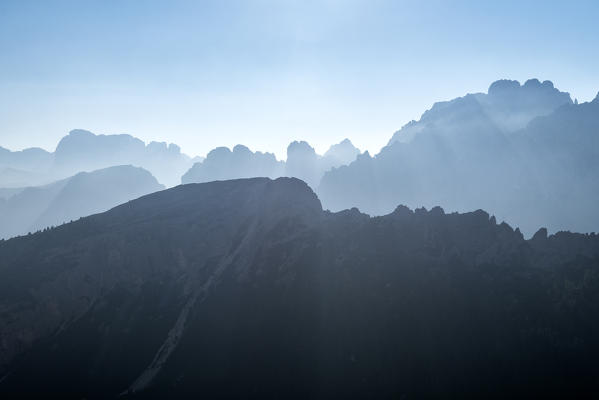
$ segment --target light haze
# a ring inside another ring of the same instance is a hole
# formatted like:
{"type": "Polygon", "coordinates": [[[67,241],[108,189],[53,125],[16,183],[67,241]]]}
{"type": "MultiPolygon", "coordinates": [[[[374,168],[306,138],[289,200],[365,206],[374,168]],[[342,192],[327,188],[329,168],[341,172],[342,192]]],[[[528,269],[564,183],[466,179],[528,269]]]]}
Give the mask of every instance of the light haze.
{"type": "Polygon", "coordinates": [[[13,150],[38,146],[51,151],[69,130],[79,128],[105,134],[127,133],[146,141],[157,140],[177,143],[187,155],[204,155],[214,147],[247,144],[252,150],[269,151],[284,159],[286,146],[293,140],[307,140],[321,155],[332,144],[349,137],[358,148],[376,153],[396,130],[412,119],[416,119],[436,101],[454,98],[469,92],[484,92],[496,78],[549,80],[581,101],[593,100],[599,85],[597,48],[599,3],[592,1],[561,2],[359,1],[52,1],[2,1],[0,5],[0,145],[13,150]]]}

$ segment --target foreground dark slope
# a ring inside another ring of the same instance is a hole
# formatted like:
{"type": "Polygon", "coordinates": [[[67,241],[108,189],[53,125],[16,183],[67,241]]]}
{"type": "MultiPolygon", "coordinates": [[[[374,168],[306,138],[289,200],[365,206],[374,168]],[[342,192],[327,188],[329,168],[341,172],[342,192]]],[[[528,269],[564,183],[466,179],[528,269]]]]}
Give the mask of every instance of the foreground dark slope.
{"type": "Polygon", "coordinates": [[[499,225],[483,211],[447,215],[440,209],[411,211],[403,206],[384,217],[371,218],[353,210],[333,214],[323,211],[314,193],[298,179],[281,178],[274,181],[260,178],[181,186],[140,198],[108,211],[45,232],[0,243],[0,393],[60,392],[65,397],[167,396],[175,398],[187,395],[265,397],[399,396],[449,394],[596,393],[599,389],[599,237],[561,232],[548,238],[541,230],[528,242],[504,223],[499,225]]]}

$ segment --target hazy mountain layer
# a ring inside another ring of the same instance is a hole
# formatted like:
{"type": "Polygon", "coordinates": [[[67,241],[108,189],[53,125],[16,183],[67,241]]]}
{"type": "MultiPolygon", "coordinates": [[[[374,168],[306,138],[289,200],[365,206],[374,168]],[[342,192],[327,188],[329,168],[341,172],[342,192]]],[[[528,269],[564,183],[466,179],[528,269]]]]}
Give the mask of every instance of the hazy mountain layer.
{"type": "Polygon", "coordinates": [[[50,153],[43,150],[34,148],[16,152],[11,152],[0,147],[0,187],[34,186],[70,176],[83,171],[89,172],[95,170],[120,165],[134,165],[148,170],[162,183],[168,186],[173,186],[179,184],[181,175],[200,159],[191,159],[180,151],[179,147],[172,143],[168,145],[164,142],[152,142],[147,145],[141,140],[126,134],[114,135],[96,135],[90,132],[78,129],[72,131],[59,142],[54,153],[50,153]]]}
{"type": "Polygon", "coordinates": [[[33,172],[44,172],[52,165],[53,157],[52,153],[50,153],[42,149],[36,148],[31,148],[20,151],[12,152],[0,146],[0,168],[4,168],[9,167],[15,169],[27,170],[33,172]]]}
{"type": "Polygon", "coordinates": [[[483,208],[520,229],[529,237],[541,226],[547,226],[550,231],[567,230],[590,232],[599,230],[599,209],[594,204],[599,195],[599,109],[599,99],[583,104],[574,104],[567,93],[560,92],[548,81],[531,80],[520,86],[516,81],[499,81],[492,84],[488,94],[476,94],[437,104],[423,115],[420,121],[410,123],[396,133],[388,145],[377,156],[364,155],[348,166],[326,172],[318,188],[318,193],[326,209],[337,210],[354,207],[373,215],[389,213],[399,202],[413,207],[441,205],[447,209],[460,212],[483,208]]]}
{"type": "Polygon", "coordinates": [[[0,167],[0,184],[2,189],[12,189],[27,186],[33,186],[46,184],[54,180],[51,175],[46,172],[33,172],[25,170],[21,170],[10,167],[0,167]]]}
{"type": "Polygon", "coordinates": [[[181,178],[182,183],[199,183],[220,180],[255,177],[266,177],[275,178],[283,175],[284,171],[284,162],[277,160],[274,154],[270,153],[253,152],[243,145],[236,145],[232,151],[225,147],[219,147],[209,152],[204,160],[194,164],[181,178]]]}
{"type": "Polygon", "coordinates": [[[528,238],[543,224],[552,232],[563,230],[590,232],[599,230],[599,210],[594,204],[599,196],[599,143],[599,99],[583,104],[573,103],[568,93],[559,91],[550,81],[531,79],[521,85],[516,81],[502,80],[492,83],[487,93],[470,94],[450,101],[436,103],[417,121],[412,121],[394,134],[386,147],[373,157],[366,153],[361,156],[348,139],[333,146],[322,157],[304,140],[289,144],[286,162],[277,161],[273,154],[250,151],[246,146],[237,145],[232,151],[222,146],[211,151],[205,161],[195,163],[182,153],[176,145],[153,142],[147,145],[130,135],[95,135],[87,131],[75,130],[61,140],[54,154],[36,148],[12,153],[0,147],[0,187],[16,187],[41,184],[76,173],[119,164],[130,164],[146,168],[169,187],[177,184],[262,176],[271,178],[286,176],[301,178],[316,190],[325,208],[335,211],[356,207],[372,216],[390,213],[399,202],[412,207],[442,205],[446,210],[464,212],[482,208],[522,230],[528,238]]]}
{"type": "Polygon", "coordinates": [[[0,199],[7,199],[20,192],[25,189],[23,188],[0,188],[0,199]]]}
{"type": "Polygon", "coordinates": [[[481,211],[464,214],[445,214],[441,208],[410,210],[401,206],[387,216],[371,218],[354,209],[338,213],[323,212],[318,198],[303,181],[283,178],[277,180],[255,179],[185,185],[143,197],[110,210],[40,233],[0,243],[0,394],[60,393],[62,398],[161,397],[343,398],[350,397],[420,398],[440,395],[461,398],[468,396],[497,397],[598,394],[599,320],[599,236],[563,233],[550,236],[542,229],[530,240],[481,211]]]}
{"type": "Polygon", "coordinates": [[[43,186],[25,188],[0,203],[0,238],[5,238],[37,231],[50,226],[54,226],[92,214],[105,211],[117,205],[163,188],[150,173],[140,168],[129,166],[116,166],[88,173],[84,172],[69,178],[43,186]]]}
{"type": "Polygon", "coordinates": [[[196,163],[181,179],[182,183],[199,183],[217,180],[233,179],[255,177],[265,177],[274,178],[283,176],[294,177],[304,180],[312,187],[317,187],[320,180],[325,172],[337,167],[348,164],[355,160],[360,151],[346,138],[341,142],[330,147],[324,155],[318,155],[312,147],[305,141],[294,141],[288,147],[286,161],[277,161],[273,153],[251,152],[246,146],[240,145],[235,146],[232,151],[225,147],[220,147],[213,150],[207,155],[206,160],[196,163]]]}
{"type": "Polygon", "coordinates": [[[53,154],[38,148],[31,148],[20,151],[12,152],[0,146],[0,188],[13,188],[34,185],[38,185],[50,182],[52,178],[48,176],[48,170],[51,168],[53,160],[53,154]]]}
{"type": "Polygon", "coordinates": [[[570,95],[555,88],[552,82],[548,81],[540,82],[536,79],[530,79],[522,86],[518,81],[510,80],[499,80],[491,84],[487,94],[483,93],[469,94],[464,97],[442,102],[435,103],[432,108],[424,113],[419,121],[412,121],[395,133],[389,142],[391,144],[396,141],[405,142],[410,142],[417,133],[428,128],[432,125],[438,129],[444,129],[450,132],[469,128],[463,124],[469,123],[473,113],[480,117],[489,118],[486,122],[503,132],[512,132],[524,127],[536,117],[548,115],[563,105],[572,104],[570,95]]]}

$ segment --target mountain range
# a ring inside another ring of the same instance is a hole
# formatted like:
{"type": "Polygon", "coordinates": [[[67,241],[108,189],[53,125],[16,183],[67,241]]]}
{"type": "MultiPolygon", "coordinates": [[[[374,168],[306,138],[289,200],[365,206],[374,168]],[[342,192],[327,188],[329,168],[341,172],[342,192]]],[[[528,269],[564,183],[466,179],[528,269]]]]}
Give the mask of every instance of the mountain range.
{"type": "Polygon", "coordinates": [[[49,184],[37,187],[24,188],[7,193],[8,198],[0,198],[0,238],[6,238],[29,233],[74,220],[92,214],[105,211],[122,203],[159,190],[164,189],[149,172],[141,168],[129,166],[116,166],[90,172],[81,172],[71,177],[49,184]]]}
{"type": "Polygon", "coordinates": [[[330,147],[324,155],[317,154],[314,148],[304,141],[294,141],[288,146],[286,161],[278,161],[272,153],[253,152],[243,145],[236,145],[231,152],[227,147],[220,147],[211,151],[203,161],[197,163],[182,176],[182,183],[199,183],[220,180],[256,177],[266,177],[273,178],[286,176],[302,179],[312,187],[316,187],[325,172],[337,167],[349,164],[354,161],[360,152],[348,138],[330,147]]]}
{"type": "Polygon", "coordinates": [[[599,97],[588,103],[573,102],[568,94],[555,89],[550,81],[529,80],[523,86],[514,80],[493,82],[486,94],[471,94],[446,102],[437,103],[417,121],[412,121],[394,134],[388,145],[373,157],[365,153],[349,165],[326,172],[316,190],[325,207],[335,211],[353,207],[372,215],[390,213],[399,202],[414,207],[441,205],[448,210],[463,212],[481,208],[520,228],[529,237],[541,226],[545,226],[552,232],[567,230],[587,232],[597,231],[599,226],[599,210],[594,204],[599,194],[599,97]]]}
{"type": "Polygon", "coordinates": [[[305,182],[292,178],[256,178],[184,185],[150,194],[111,209],[52,229],[0,242],[0,392],[5,397],[47,395],[71,398],[249,397],[254,398],[390,398],[463,397],[590,396],[599,394],[599,335],[599,235],[563,232],[550,235],[542,228],[530,239],[481,210],[462,214],[445,212],[440,207],[412,210],[402,205],[386,216],[372,217],[353,209],[335,213],[324,211],[316,195],[305,182]]]}
{"type": "Polygon", "coordinates": [[[48,183],[71,176],[80,172],[87,172],[118,165],[132,165],[146,169],[152,173],[163,185],[172,186],[179,184],[181,175],[191,167],[199,158],[192,159],[181,152],[177,145],[163,142],[151,142],[147,145],[141,140],[127,134],[111,135],[96,135],[88,131],[76,129],[61,139],[53,153],[38,148],[34,148],[13,152],[0,147],[0,187],[25,187],[48,183]]]}
{"type": "Polygon", "coordinates": [[[555,88],[552,82],[531,79],[522,84],[512,80],[500,80],[492,83],[486,93],[476,93],[435,104],[416,121],[412,121],[396,132],[378,154],[361,153],[348,139],[333,146],[322,157],[305,141],[294,141],[288,147],[286,161],[279,160],[271,153],[254,152],[242,144],[232,148],[220,147],[210,151],[205,159],[186,157],[175,144],[152,142],[148,144],[129,135],[97,135],[81,130],[75,130],[61,140],[53,154],[34,148],[15,153],[0,148],[0,196],[6,198],[27,186],[36,186],[83,172],[115,165],[130,164],[145,168],[168,187],[179,184],[254,177],[296,177],[305,181],[317,193],[325,208],[334,211],[355,207],[372,216],[388,214],[400,203],[412,208],[442,206],[449,211],[467,212],[480,208],[519,228],[528,238],[542,225],[552,232],[563,230],[586,232],[598,231],[599,210],[595,205],[599,190],[599,97],[588,103],[573,102],[570,95],[555,88]]]}
{"type": "Polygon", "coordinates": [[[0,201],[0,238],[7,238],[32,232],[109,209],[121,203],[164,188],[156,179],[176,186],[181,179],[184,183],[232,179],[233,178],[262,176],[274,178],[282,176],[298,176],[315,186],[326,170],[353,162],[359,152],[347,139],[333,146],[321,157],[307,142],[294,142],[289,145],[287,161],[278,161],[272,153],[251,152],[246,146],[238,145],[231,151],[225,147],[219,147],[210,152],[205,160],[198,157],[191,159],[180,152],[177,145],[153,142],[146,146],[141,140],[128,135],[95,135],[86,131],[74,130],[60,141],[54,153],[49,153],[39,149],[29,149],[18,152],[11,152],[4,149],[0,152],[0,165],[6,165],[0,176],[0,201]],[[139,167],[119,165],[122,161],[149,167],[153,173],[139,167]],[[72,176],[44,184],[48,180],[66,175],[74,171],[83,171],[72,176]],[[32,184],[20,187],[16,184],[32,184]]]}

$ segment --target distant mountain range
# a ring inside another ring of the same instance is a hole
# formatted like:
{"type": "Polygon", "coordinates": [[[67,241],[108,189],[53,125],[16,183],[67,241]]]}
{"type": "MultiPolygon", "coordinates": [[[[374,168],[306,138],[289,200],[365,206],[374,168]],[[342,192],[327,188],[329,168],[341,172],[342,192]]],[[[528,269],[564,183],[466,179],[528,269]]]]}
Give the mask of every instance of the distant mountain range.
{"type": "Polygon", "coordinates": [[[277,160],[272,153],[251,152],[246,146],[238,145],[231,152],[226,146],[215,149],[209,153],[206,161],[198,157],[191,159],[183,154],[176,145],[153,142],[146,146],[141,140],[128,135],[97,135],[81,130],[74,130],[60,141],[54,154],[40,149],[28,149],[16,153],[0,148],[0,173],[0,238],[8,238],[42,229],[95,213],[105,211],[121,203],[164,188],[154,177],[171,185],[177,185],[181,179],[184,183],[232,179],[232,178],[262,176],[274,178],[287,175],[298,176],[316,186],[325,171],[338,166],[349,164],[360,152],[347,139],[332,147],[321,157],[307,142],[294,142],[289,145],[287,162],[277,160]],[[147,166],[155,175],[139,167],[118,165],[125,162],[147,166]],[[43,183],[77,171],[87,171],[48,183],[43,183]]]}
{"type": "Polygon", "coordinates": [[[273,153],[252,152],[246,146],[240,145],[235,146],[232,151],[225,147],[219,147],[209,152],[206,160],[201,157],[190,158],[182,153],[177,145],[163,142],[152,142],[147,145],[141,140],[127,134],[111,135],[96,135],[88,131],[78,129],[72,131],[58,143],[56,150],[52,153],[36,148],[13,152],[0,147],[0,188],[4,189],[9,188],[13,189],[44,184],[84,171],[91,171],[112,166],[129,164],[141,167],[149,171],[162,183],[170,187],[183,183],[195,183],[249,177],[270,177],[293,176],[304,180],[312,186],[316,187],[324,173],[333,168],[348,164],[355,160],[360,151],[347,139],[333,146],[322,156],[317,154],[314,149],[305,141],[297,141],[290,144],[288,148],[287,161],[278,161],[273,153]]]}
{"type": "Polygon", "coordinates": [[[272,153],[251,152],[246,146],[240,145],[235,146],[232,151],[225,147],[216,148],[209,153],[204,161],[196,163],[182,178],[182,183],[199,183],[220,180],[254,177],[266,177],[273,178],[286,176],[300,178],[313,187],[317,186],[325,172],[337,167],[351,163],[361,153],[347,138],[341,142],[330,147],[324,155],[318,155],[312,147],[305,141],[294,141],[288,147],[286,161],[278,161],[272,153]]]}
{"type": "Polygon", "coordinates": [[[541,226],[546,226],[552,232],[563,230],[590,232],[599,231],[599,209],[594,204],[599,195],[599,123],[599,98],[584,104],[573,102],[569,94],[556,89],[552,82],[532,79],[521,85],[518,81],[500,80],[491,84],[487,93],[477,93],[435,104],[417,121],[412,121],[394,134],[387,145],[376,155],[362,154],[347,140],[337,145],[320,158],[306,142],[294,142],[289,146],[286,162],[277,161],[272,153],[252,153],[246,146],[237,146],[231,151],[225,148],[214,149],[204,162],[197,163],[181,178],[184,183],[263,176],[267,177],[290,176],[304,180],[317,192],[325,208],[335,211],[356,207],[371,215],[383,215],[392,211],[399,202],[413,207],[442,205],[449,210],[464,212],[480,208],[488,210],[499,219],[520,227],[528,238],[541,226]],[[333,151],[344,156],[332,156],[333,151]]]}
{"type": "Polygon", "coordinates": [[[440,208],[411,210],[403,206],[382,217],[370,217],[354,209],[336,213],[324,211],[315,193],[301,180],[258,178],[186,185],[154,193],[98,214],[46,231],[0,242],[0,393],[5,398],[43,395],[64,398],[205,398],[228,397],[275,398],[396,398],[463,397],[498,398],[596,395],[599,391],[599,335],[599,236],[561,232],[551,236],[542,228],[530,239],[483,211],[447,214],[440,208]]]}
{"type": "Polygon", "coordinates": [[[92,214],[105,211],[122,203],[159,190],[164,189],[149,172],[140,168],[129,166],[117,166],[90,172],[81,172],[72,177],[43,186],[24,188],[13,193],[6,199],[0,198],[0,238],[7,238],[32,232],[49,227],[54,226],[92,214]]]}
{"type": "Polygon", "coordinates": [[[599,196],[599,97],[590,103],[574,104],[567,93],[560,92],[548,81],[529,80],[523,86],[515,81],[499,81],[492,84],[487,94],[472,94],[447,102],[437,103],[417,121],[412,121],[394,134],[388,145],[375,156],[364,154],[348,166],[326,172],[316,190],[324,206],[332,211],[355,207],[374,216],[391,212],[399,202],[413,207],[441,205],[449,210],[462,211],[484,208],[500,219],[520,227],[528,237],[543,225],[551,231],[568,230],[590,232],[599,230],[599,210],[594,203],[599,196]]]}
{"type": "Polygon", "coordinates": [[[88,131],[78,129],[72,131],[58,143],[55,152],[51,153],[35,148],[12,152],[0,147],[0,187],[17,187],[34,186],[70,176],[83,171],[91,171],[112,166],[129,164],[147,169],[162,183],[168,186],[173,186],[179,184],[181,175],[191,167],[199,158],[192,159],[181,152],[179,147],[172,143],[168,145],[164,142],[152,142],[147,145],[142,141],[129,135],[124,134],[116,135],[96,135],[88,131]]]}
{"type": "Polygon", "coordinates": [[[424,113],[419,121],[412,121],[394,134],[388,144],[396,142],[410,142],[418,132],[434,127],[449,135],[455,135],[465,128],[472,132],[473,123],[478,123],[479,127],[486,131],[492,127],[504,133],[513,132],[526,127],[529,122],[538,117],[549,115],[562,106],[573,103],[569,94],[556,89],[551,81],[540,82],[536,79],[530,79],[522,85],[516,80],[499,80],[492,83],[489,88],[487,94],[483,93],[468,94],[464,97],[444,102],[435,103],[432,108],[424,113]]]}
{"type": "Polygon", "coordinates": [[[385,215],[401,203],[413,208],[441,206],[450,211],[465,212],[481,208],[521,229],[528,238],[542,225],[552,232],[563,230],[590,232],[599,231],[599,209],[595,205],[599,190],[599,98],[580,105],[571,99],[569,94],[556,89],[551,82],[532,79],[522,84],[516,81],[500,80],[491,84],[487,93],[477,93],[435,104],[417,121],[410,122],[394,134],[387,145],[377,155],[363,154],[347,139],[320,155],[305,141],[295,141],[288,146],[286,161],[279,160],[271,153],[254,152],[240,144],[233,148],[219,147],[208,153],[206,159],[190,159],[174,144],[152,142],[147,145],[130,135],[95,135],[87,131],[75,130],[61,140],[53,154],[36,148],[12,153],[0,147],[0,198],[7,198],[12,192],[7,190],[48,183],[84,171],[90,171],[115,165],[128,164],[145,168],[168,187],[179,184],[254,177],[296,177],[308,183],[318,195],[326,209],[337,211],[354,207],[371,215],[385,215]]]}

